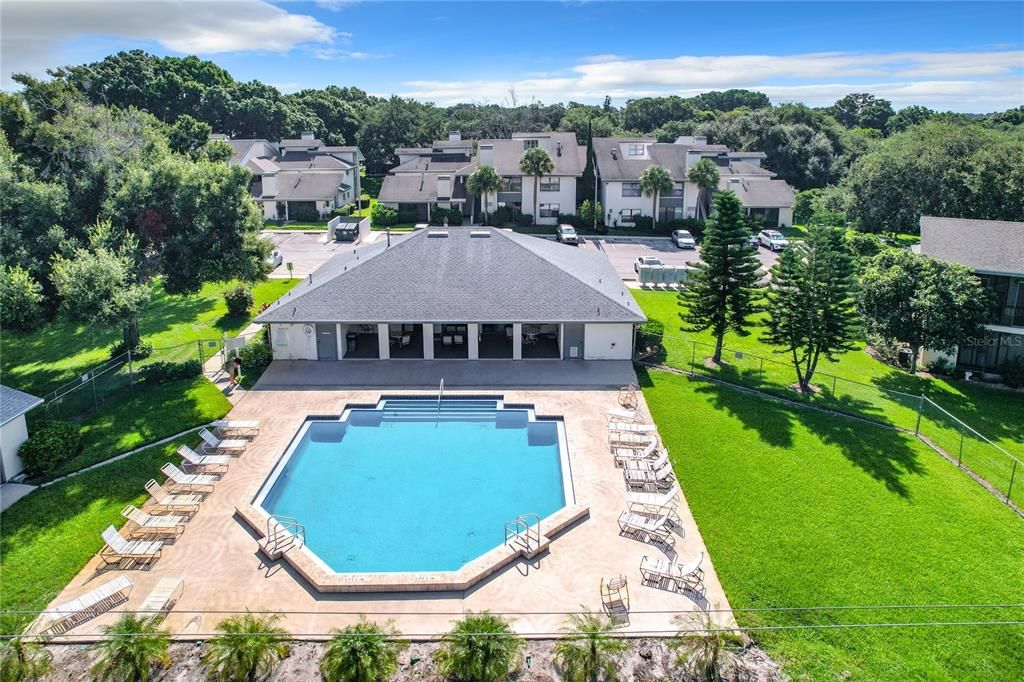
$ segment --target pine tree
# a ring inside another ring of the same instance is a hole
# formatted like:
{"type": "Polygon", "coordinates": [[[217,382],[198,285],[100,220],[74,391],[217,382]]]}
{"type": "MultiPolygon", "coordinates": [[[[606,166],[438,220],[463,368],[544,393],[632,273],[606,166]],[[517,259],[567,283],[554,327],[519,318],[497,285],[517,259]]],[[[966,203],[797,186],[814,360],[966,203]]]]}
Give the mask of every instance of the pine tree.
{"type": "Polygon", "coordinates": [[[735,192],[725,191],[714,195],[714,212],[706,223],[701,250],[702,262],[693,264],[696,269],[691,275],[682,295],[687,305],[687,312],[682,314],[691,331],[711,330],[716,339],[713,362],[720,363],[725,333],[730,332],[747,335],[748,317],[756,311],[760,276],[760,263],[755,254],[749,247],[749,234],[741,204],[735,192]]]}
{"type": "Polygon", "coordinates": [[[770,315],[764,341],[784,348],[791,356],[800,392],[807,392],[821,356],[833,361],[837,353],[852,350],[859,325],[855,297],[854,258],[839,229],[812,225],[805,240],[792,245],[783,252],[772,273],[768,296],[770,315]]]}

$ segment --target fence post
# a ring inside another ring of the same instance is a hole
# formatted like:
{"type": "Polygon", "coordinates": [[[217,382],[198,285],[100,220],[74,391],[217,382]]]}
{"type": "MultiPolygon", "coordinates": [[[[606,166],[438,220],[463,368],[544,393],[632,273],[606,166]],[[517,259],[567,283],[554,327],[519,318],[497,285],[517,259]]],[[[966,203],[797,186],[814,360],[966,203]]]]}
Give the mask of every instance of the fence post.
{"type": "Polygon", "coordinates": [[[130,386],[134,386],[134,374],[133,370],[132,361],[131,350],[127,350],[127,362],[129,370],[130,380],[130,386]]]}
{"type": "Polygon", "coordinates": [[[923,393],[920,396],[918,413],[917,418],[915,429],[915,437],[919,436],[921,422],[924,406],[925,397],[923,393]]]}
{"type": "Polygon", "coordinates": [[[1014,463],[1012,468],[1010,481],[1006,497],[1007,504],[1011,504],[1011,499],[1012,487],[1014,483],[1015,475],[1017,467],[1018,460],[1014,459],[1014,463]]]}
{"type": "Polygon", "coordinates": [[[837,391],[837,377],[833,376],[832,398],[836,398],[837,396],[836,389],[837,391]]]}
{"type": "Polygon", "coordinates": [[[96,388],[96,378],[94,374],[90,374],[90,381],[92,384],[93,393],[94,397],[94,408],[98,410],[98,400],[96,388]]]}
{"type": "Polygon", "coordinates": [[[695,340],[691,342],[691,360],[690,365],[692,370],[695,366],[695,360],[696,344],[695,340]]]}
{"type": "Polygon", "coordinates": [[[759,356],[760,363],[760,367],[759,372],[761,376],[762,381],[766,380],[765,379],[764,366],[764,358],[763,356],[759,356]]]}
{"type": "Polygon", "coordinates": [[[958,466],[960,466],[962,462],[963,447],[964,441],[964,433],[961,429],[961,435],[959,448],[958,461],[958,466]]]}
{"type": "Polygon", "coordinates": [[[200,364],[205,366],[205,361],[203,353],[203,349],[202,347],[203,343],[202,339],[197,341],[197,346],[200,364]]]}

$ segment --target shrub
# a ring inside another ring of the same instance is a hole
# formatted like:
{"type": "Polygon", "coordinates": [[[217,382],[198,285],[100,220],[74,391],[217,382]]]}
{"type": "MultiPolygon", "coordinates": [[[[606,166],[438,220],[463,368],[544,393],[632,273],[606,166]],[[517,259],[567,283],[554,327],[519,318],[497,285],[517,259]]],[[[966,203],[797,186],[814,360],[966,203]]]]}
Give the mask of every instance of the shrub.
{"type": "Polygon", "coordinates": [[[558,224],[566,224],[578,229],[586,226],[581,224],[578,216],[573,214],[564,214],[560,213],[558,216],[558,224]]]}
{"type": "Polygon", "coordinates": [[[137,372],[141,380],[148,383],[160,383],[180,379],[191,378],[202,374],[202,364],[197,360],[189,360],[181,362],[155,362],[139,368],[137,372]]]}
{"type": "Polygon", "coordinates": [[[928,372],[934,375],[939,375],[952,376],[956,369],[955,364],[951,362],[945,357],[939,357],[925,365],[928,371],[928,372]]]}
{"type": "Polygon", "coordinates": [[[509,672],[517,663],[524,641],[513,633],[508,621],[501,616],[484,612],[477,614],[471,614],[456,622],[454,627],[442,640],[440,647],[435,653],[435,660],[441,673],[447,677],[478,682],[498,682],[506,679],[509,672]]]}
{"type": "Polygon", "coordinates": [[[844,235],[844,240],[854,254],[859,257],[868,258],[875,256],[881,251],[883,246],[881,242],[875,235],[859,232],[852,230],[847,230],[844,235]]]}
{"type": "Polygon", "coordinates": [[[1017,357],[1006,360],[1000,367],[1000,373],[1003,379],[1003,383],[1012,388],[1019,388],[1024,387],[1024,358],[1017,357]]]}
{"type": "Polygon", "coordinates": [[[224,680],[252,680],[264,678],[270,675],[279,662],[289,655],[288,632],[278,624],[282,617],[278,614],[262,616],[247,614],[230,617],[220,622],[216,629],[222,634],[209,640],[203,661],[212,677],[224,680]]]}
{"type": "Polygon", "coordinates": [[[516,222],[517,226],[522,227],[531,227],[534,223],[534,219],[533,215],[525,213],[521,213],[516,217],[516,222]]]}
{"type": "Polygon", "coordinates": [[[390,207],[377,203],[379,204],[375,204],[371,212],[371,221],[375,226],[386,227],[397,224],[399,217],[398,211],[390,207]]]}
{"type": "Polygon", "coordinates": [[[300,205],[293,208],[289,207],[289,219],[293,221],[304,222],[320,221],[320,215],[315,206],[300,205]]]}
{"type": "Polygon", "coordinates": [[[8,329],[27,331],[38,326],[42,316],[43,288],[32,276],[29,271],[19,265],[12,267],[0,266],[0,312],[3,316],[3,326],[8,329]]]}
{"type": "Polygon", "coordinates": [[[683,218],[664,222],[659,224],[659,230],[663,229],[668,232],[679,230],[685,230],[691,233],[691,234],[698,243],[702,240],[704,232],[704,221],[696,218],[683,218]]]}
{"type": "Polygon", "coordinates": [[[398,210],[398,223],[416,223],[418,220],[418,212],[414,209],[398,210]]]}
{"type": "Polygon", "coordinates": [[[45,474],[53,470],[60,463],[77,454],[80,448],[80,429],[78,424],[74,422],[53,420],[40,423],[33,428],[28,438],[21,446],[18,452],[27,470],[35,474],[45,474]]]}
{"type": "Polygon", "coordinates": [[[235,286],[228,289],[224,294],[224,298],[227,305],[228,315],[232,317],[240,317],[246,315],[254,303],[254,297],[251,287],[245,284],[240,283],[235,286]]]}
{"type": "MultiPolygon", "coordinates": [[[[141,361],[151,356],[153,351],[153,347],[151,343],[140,340],[136,346],[131,351],[131,356],[133,361],[137,360],[141,361]]],[[[114,359],[126,353],[129,349],[128,344],[123,340],[111,344],[108,350],[110,359],[114,359]]]]}
{"type": "Polygon", "coordinates": [[[651,216],[640,215],[635,217],[632,224],[632,227],[637,230],[641,230],[654,231],[654,222],[651,216]]]}
{"type": "Polygon", "coordinates": [[[583,227],[593,227],[596,212],[598,230],[604,225],[604,215],[603,208],[600,202],[593,202],[589,199],[585,199],[580,205],[577,210],[578,220],[583,227]]]}
{"type": "Polygon", "coordinates": [[[351,215],[353,209],[351,203],[343,206],[336,208],[332,211],[332,215],[335,216],[347,217],[347,216],[351,215]]]}
{"type": "Polygon", "coordinates": [[[455,208],[445,209],[436,206],[431,209],[429,220],[430,224],[435,225],[443,225],[446,217],[450,226],[455,226],[462,225],[463,221],[463,216],[460,208],[455,208]]]}
{"type": "Polygon", "coordinates": [[[506,206],[501,206],[494,210],[489,216],[489,224],[493,226],[502,226],[506,225],[512,221],[512,213],[510,208],[506,206]]]}
{"type": "Polygon", "coordinates": [[[272,349],[266,343],[258,342],[254,342],[246,345],[237,351],[237,356],[241,359],[243,367],[252,368],[264,368],[270,364],[272,360],[272,349]]]}
{"type": "Polygon", "coordinates": [[[397,672],[399,655],[409,644],[395,638],[399,635],[390,624],[384,627],[361,619],[359,623],[349,626],[342,630],[334,630],[334,635],[326,647],[320,663],[320,672],[325,682],[362,682],[368,680],[389,680],[397,672]]]}
{"type": "Polygon", "coordinates": [[[125,612],[114,624],[103,627],[103,633],[108,636],[91,647],[99,653],[91,672],[96,680],[149,680],[154,668],[166,667],[171,663],[168,653],[170,638],[168,633],[160,630],[160,615],[142,616],[125,612]]]}

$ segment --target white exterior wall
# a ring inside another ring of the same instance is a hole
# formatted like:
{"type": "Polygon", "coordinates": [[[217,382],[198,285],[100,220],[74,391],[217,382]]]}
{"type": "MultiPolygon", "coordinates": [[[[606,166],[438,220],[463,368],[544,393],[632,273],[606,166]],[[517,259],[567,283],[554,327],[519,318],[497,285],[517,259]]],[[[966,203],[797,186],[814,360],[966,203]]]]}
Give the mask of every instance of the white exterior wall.
{"type": "MultiPolygon", "coordinates": [[[[544,203],[553,203],[559,205],[559,213],[576,215],[576,178],[569,176],[558,176],[560,180],[560,186],[558,192],[544,191],[539,191],[537,203],[539,214],[539,204],[544,203]]],[[[522,211],[531,214],[534,210],[534,178],[529,176],[523,176],[522,183],[522,211]]],[[[538,215],[534,215],[535,223],[545,225],[557,225],[557,217],[540,219],[538,215]]],[[[536,182],[539,190],[542,178],[536,182]]]]}
{"type": "Polygon", "coordinates": [[[264,219],[269,220],[276,220],[277,218],[276,201],[272,200],[260,202],[262,206],[264,219]]]}
{"type": "Polygon", "coordinates": [[[315,329],[315,325],[311,324],[297,323],[293,324],[270,324],[273,354],[274,360],[317,360],[317,355],[315,329]],[[310,331],[306,332],[307,326],[310,331]]]}
{"type": "Polygon", "coordinates": [[[27,438],[28,434],[25,416],[20,415],[0,428],[0,456],[3,462],[3,472],[7,481],[16,476],[24,470],[23,464],[17,453],[20,446],[27,438]]]}
{"type": "Polygon", "coordinates": [[[785,227],[793,226],[793,214],[792,207],[779,207],[779,222],[780,226],[785,227]]]}
{"type": "Polygon", "coordinates": [[[633,329],[632,323],[589,323],[584,326],[584,360],[628,360],[632,358],[633,329]]]}
{"type": "Polygon", "coordinates": [[[605,222],[610,226],[624,226],[619,217],[621,209],[639,209],[642,215],[650,216],[652,208],[652,197],[639,196],[635,197],[622,197],[622,181],[602,182],[602,207],[605,213],[605,222]],[[611,211],[611,216],[609,219],[609,211],[611,211]]]}

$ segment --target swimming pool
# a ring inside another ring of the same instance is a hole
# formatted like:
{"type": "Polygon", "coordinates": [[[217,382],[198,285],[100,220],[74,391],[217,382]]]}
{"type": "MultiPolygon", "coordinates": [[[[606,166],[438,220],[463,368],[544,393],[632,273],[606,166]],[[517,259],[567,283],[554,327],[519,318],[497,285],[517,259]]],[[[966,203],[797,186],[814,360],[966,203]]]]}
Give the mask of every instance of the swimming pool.
{"type": "Polygon", "coordinates": [[[382,399],[376,407],[347,409],[340,419],[307,419],[255,501],[271,515],[294,517],[304,526],[306,546],[331,570],[338,573],[452,571],[505,542],[504,523],[529,512],[543,518],[564,507],[573,494],[564,451],[561,419],[537,419],[527,406],[504,407],[500,400],[453,398],[382,399]]]}

